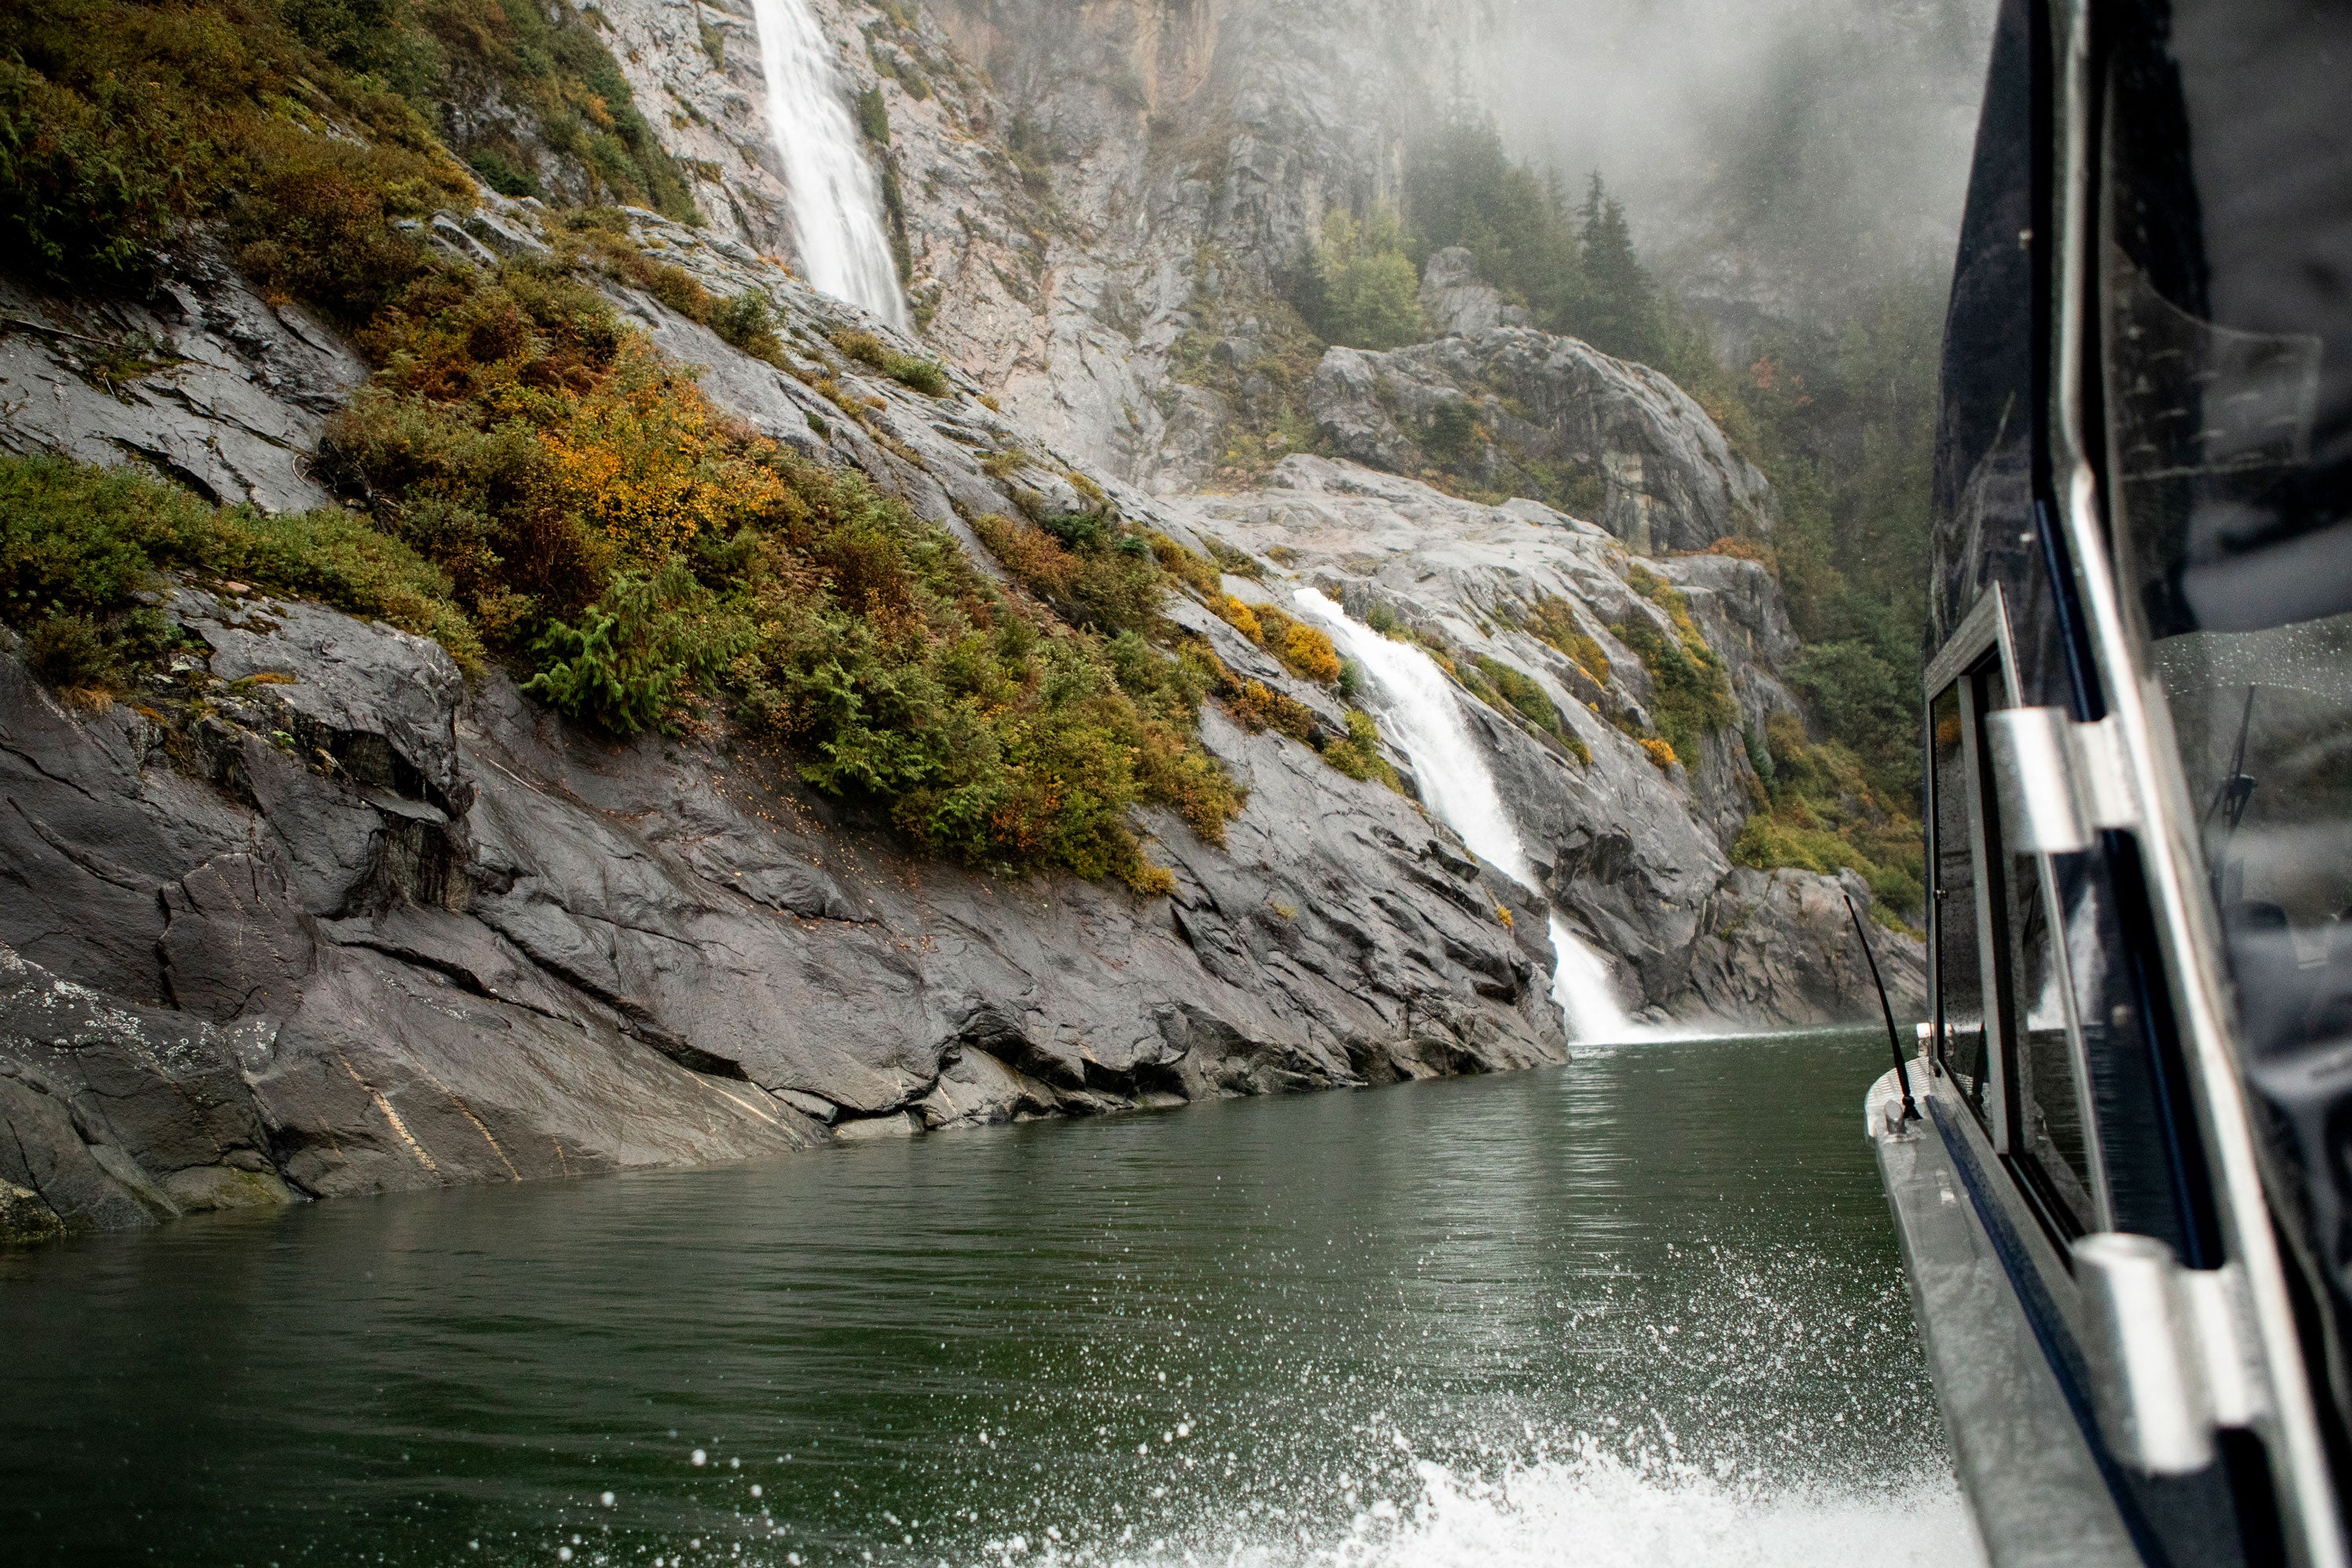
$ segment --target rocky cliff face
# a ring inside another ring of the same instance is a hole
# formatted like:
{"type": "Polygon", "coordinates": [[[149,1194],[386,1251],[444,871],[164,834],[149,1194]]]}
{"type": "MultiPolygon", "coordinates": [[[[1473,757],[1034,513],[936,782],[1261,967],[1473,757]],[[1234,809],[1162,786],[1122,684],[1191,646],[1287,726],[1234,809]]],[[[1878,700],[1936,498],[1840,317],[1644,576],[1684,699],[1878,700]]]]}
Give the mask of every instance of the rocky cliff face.
{"type": "MultiPolygon", "coordinates": [[[[891,177],[909,259],[908,286],[931,341],[1057,450],[1150,491],[1181,492],[1215,479],[1234,422],[1257,416],[1281,354],[1270,308],[1280,274],[1306,263],[1326,212],[1397,201],[1405,137],[1438,115],[1486,33],[1477,8],[1431,0],[1358,0],[1338,6],[1266,0],[1246,6],[1022,0],[944,0],[927,8],[807,0],[836,49],[845,89],[879,105],[888,141],[868,149],[891,177]]],[[[1598,520],[1641,550],[1696,550],[1727,534],[1769,529],[1771,501],[1762,478],[1669,379],[1527,328],[1527,314],[1476,279],[1465,251],[1431,258],[1422,301],[1442,339],[1390,355],[1327,356],[1304,392],[1316,426],[1337,454],[1407,474],[1444,466],[1489,490],[1543,496],[1598,520]]],[[[665,133],[717,225],[756,250],[790,257],[755,25],[746,0],[716,10],[678,0],[618,0],[597,7],[641,103],[667,107],[665,133]]]]}
{"type": "MultiPolygon", "coordinates": [[[[1317,430],[1331,451],[1371,467],[1409,474],[1444,472],[1469,486],[1494,493],[1549,497],[1586,511],[1638,553],[1702,551],[1726,536],[1769,534],[1772,519],[1770,489],[1755,466],[1734,451],[1705,411],[1668,378],[1650,368],[1614,360],[1580,342],[1522,327],[1496,325],[1381,354],[1340,347],[1328,350],[1314,375],[1308,396],[1317,430]]],[[[1456,321],[1488,314],[1475,308],[1454,311],[1456,321]]]]}
{"type": "MultiPolygon", "coordinates": [[[[0,1169],[22,1229],[113,1224],[231,1203],[720,1158],[977,1121],[1564,1060],[1539,895],[1478,864],[1402,796],[1338,774],[1303,743],[1205,716],[1204,739],[1252,792],[1223,849],[1171,818],[1149,823],[1178,889],[1162,900],[1086,882],[1009,883],[917,861],[728,731],[619,746],[569,729],[495,676],[469,689],[436,646],[391,629],[217,585],[180,589],[165,607],[194,641],[173,668],[185,711],[70,709],[0,657],[1,905],[8,992],[0,1001],[0,1169]]],[[[936,399],[834,365],[862,420],[645,296],[616,289],[620,303],[730,412],[806,451],[856,465],[935,519],[1017,505],[980,460],[1022,434],[966,393],[936,399]]],[[[719,288],[766,289],[798,354],[845,312],[735,244],[643,216],[641,239],[719,288]]],[[[1194,603],[1177,607],[1239,672],[1332,707],[1194,603]]],[[[495,205],[447,244],[537,245],[531,208],[495,205]]],[[[201,448],[208,411],[173,402],[159,433],[201,448]]],[[[77,379],[64,420],[110,395],[77,379]]],[[[1042,454],[1024,487],[1068,489],[1042,454]]]]}
{"type": "Polygon", "coordinates": [[[298,308],[270,304],[215,251],[201,250],[148,300],[74,303],[31,295],[18,283],[0,277],[0,446],[18,454],[47,449],[99,464],[138,463],[170,476],[215,502],[251,502],[270,510],[299,510],[329,500],[303,467],[328,417],[366,377],[367,368],[334,334],[298,308]]]}
{"type": "MultiPolygon", "coordinates": [[[[1494,507],[1457,500],[1414,481],[1324,458],[1291,457],[1261,492],[1171,500],[1178,516],[1283,564],[1268,575],[1278,590],[1314,586],[1360,619],[1397,626],[1473,670],[1497,664],[1533,681],[1560,722],[1548,730],[1513,705],[1465,699],[1473,730],[1551,898],[1611,960],[1628,1008],[1686,1019],[1821,1021],[1856,1016],[1874,1000],[1835,882],[1804,873],[1755,871],[1732,866],[1725,854],[1751,807],[1754,774],[1736,722],[1707,736],[1702,750],[1664,771],[1631,731],[1648,731],[1654,685],[1642,659],[1624,641],[1629,625],[1674,635],[1667,610],[1631,584],[1638,562],[1608,531],[1526,499],[1494,507]]],[[[1702,555],[1653,563],[1723,661],[1742,718],[1751,726],[1799,706],[1772,671],[1796,647],[1769,576],[1753,562],[1702,555]]],[[[1894,938],[1888,980],[1900,1005],[1917,1006],[1925,992],[1916,950],[1894,938]]]]}
{"type": "MultiPolygon", "coordinates": [[[[1429,311],[1453,336],[1384,356],[1333,349],[1310,379],[1331,457],[1292,457],[1246,493],[1199,493],[1266,348],[1248,302],[1332,204],[1384,195],[1399,129],[1423,107],[1441,17],[1419,6],[950,5],[872,9],[814,0],[850,86],[881,105],[919,319],[959,369],[946,396],[923,395],[829,349],[832,331],[875,324],[793,279],[749,11],[604,0],[597,13],[642,108],[697,180],[704,227],[632,212],[633,239],[719,296],[761,293],[779,320],[779,363],[751,359],[644,292],[608,286],[623,313],[734,418],[816,459],[858,468],[997,569],[968,524],[985,513],[1076,511],[1097,493],[1145,525],[1255,572],[1222,587],[1257,599],[1310,585],[1457,660],[1473,728],[1533,853],[1539,887],[1515,886],[1403,795],[1341,775],[1307,744],[1204,712],[1203,741],[1251,792],[1223,848],[1170,818],[1145,823],[1177,889],[1160,900],[1087,882],[1005,881],[922,861],[725,725],[622,745],[566,727],[497,674],[468,685],[432,643],[226,583],[178,583],[160,606],[188,639],[156,704],[70,707],[0,657],[0,1231],[26,1236],[299,1196],[727,1158],[984,1121],[1563,1060],[1544,912],[1555,903],[1612,959],[1623,999],[1649,1017],[1790,1023],[1862,1015],[1870,996],[1834,880],[1729,864],[1756,784],[1740,733],[1797,706],[1774,672],[1795,647],[1769,575],[1728,555],[1651,556],[1769,527],[1769,492],[1671,383],[1528,329],[1455,260],[1429,268],[1429,311]],[[1685,637],[1713,650],[1738,710],[1660,771],[1654,673],[1628,641],[1685,637]],[[1486,506],[1406,476],[1427,471],[1547,496],[1486,506]],[[1216,354],[1242,371],[1223,392],[1172,374],[1216,354]],[[1541,695],[1553,724],[1495,693],[1507,671],[1541,695]]],[[[365,367],[327,331],[203,259],[135,310],[11,293],[0,348],[7,446],[149,465],[218,499],[281,509],[323,502],[306,456],[365,367]]],[[[1235,674],[1294,702],[1317,737],[1345,736],[1348,712],[1235,629],[1221,595],[1181,591],[1165,610],[1235,674]]],[[[447,256],[485,266],[550,244],[543,208],[488,197],[418,226],[447,256]]],[[[1891,936],[1883,952],[1901,1006],[1920,994],[1917,950],[1891,936]]]]}
{"type": "MultiPolygon", "coordinates": [[[[804,0],[835,50],[844,90],[874,106],[866,122],[870,153],[884,174],[893,234],[904,241],[909,297],[931,341],[992,390],[1002,392],[1018,369],[1045,363],[1055,230],[1060,224],[1041,164],[1025,173],[1012,149],[1016,121],[930,12],[916,5],[871,6],[843,0],[804,0]]],[[[614,0],[596,6],[623,71],[671,152],[695,177],[698,202],[714,232],[791,266],[795,264],[774,127],[768,115],[761,40],[751,0],[614,0]]]]}
{"type": "Polygon", "coordinates": [[[789,764],[726,735],[614,745],[569,731],[496,677],[469,690],[434,644],[300,605],[184,589],[170,614],[199,641],[178,677],[212,711],[188,733],[125,707],[74,712],[0,659],[0,760],[8,795],[0,928],[0,1173],[68,1225],[110,1225],[231,1204],[727,1158],[1033,1113],[1083,1112],[1565,1059],[1540,919],[1497,920],[1540,901],[1471,861],[1393,793],[1337,777],[1299,743],[1211,721],[1209,741],[1253,788],[1250,809],[1217,851],[1172,821],[1155,823],[1179,891],[1157,901],[1089,883],[1003,883],[917,861],[797,784],[789,764]]]}

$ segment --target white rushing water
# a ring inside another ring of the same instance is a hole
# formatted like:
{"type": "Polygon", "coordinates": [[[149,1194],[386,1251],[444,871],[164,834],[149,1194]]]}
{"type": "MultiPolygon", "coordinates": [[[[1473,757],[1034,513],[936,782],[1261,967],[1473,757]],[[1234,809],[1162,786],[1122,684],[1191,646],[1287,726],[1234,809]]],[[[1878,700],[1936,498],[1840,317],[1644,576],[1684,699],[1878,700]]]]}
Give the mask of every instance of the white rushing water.
{"type": "Polygon", "coordinates": [[[825,292],[866,308],[895,328],[905,330],[909,322],[884,226],[879,187],[849,110],[843,83],[808,0],[753,0],[765,74],[771,127],[785,176],[792,231],[808,282],[825,292]]]}
{"type": "MultiPolygon", "coordinates": [[[[1495,780],[1465,723],[1451,682],[1425,652],[1390,638],[1349,617],[1339,606],[1313,588],[1304,588],[1294,595],[1302,609],[1327,626],[1341,647],[1388,696],[1391,704],[1383,715],[1389,737],[1409,756],[1427,807],[1456,831],[1473,853],[1530,889],[1538,884],[1525,848],[1503,805],[1495,780]]],[[[1588,1044],[1629,1040],[1643,1032],[1628,1019],[1615,995],[1606,963],[1554,913],[1549,928],[1557,957],[1552,990],[1572,1040],[1588,1044]]]]}
{"type": "Polygon", "coordinates": [[[1419,1496],[1366,1499],[1343,1534],[1328,1537],[1246,1520],[1189,1541],[1122,1541],[1106,1550],[1018,1537],[999,1542],[974,1568],[1816,1568],[1850,1563],[1879,1568],[1982,1568],[1985,1559],[1971,1520],[1948,1473],[1924,1473],[1873,1487],[1784,1489],[1721,1478],[1685,1465],[1627,1460],[1590,1451],[1516,1467],[1494,1480],[1461,1477],[1433,1462],[1417,1466],[1419,1496]]]}

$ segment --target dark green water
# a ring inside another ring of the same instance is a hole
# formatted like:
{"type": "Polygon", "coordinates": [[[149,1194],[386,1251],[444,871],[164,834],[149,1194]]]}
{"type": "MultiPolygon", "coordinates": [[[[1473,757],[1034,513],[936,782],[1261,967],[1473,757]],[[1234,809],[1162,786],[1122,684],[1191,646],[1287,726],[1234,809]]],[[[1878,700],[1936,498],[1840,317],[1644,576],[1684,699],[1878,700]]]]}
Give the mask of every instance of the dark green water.
{"type": "Polygon", "coordinates": [[[0,1256],[0,1559],[12,1563],[835,1564],[1950,1563],[1972,1561],[1858,1108],[1884,1041],[1832,1036],[1628,1046],[1545,1072],[980,1131],[730,1168],[336,1203],[0,1256]]]}

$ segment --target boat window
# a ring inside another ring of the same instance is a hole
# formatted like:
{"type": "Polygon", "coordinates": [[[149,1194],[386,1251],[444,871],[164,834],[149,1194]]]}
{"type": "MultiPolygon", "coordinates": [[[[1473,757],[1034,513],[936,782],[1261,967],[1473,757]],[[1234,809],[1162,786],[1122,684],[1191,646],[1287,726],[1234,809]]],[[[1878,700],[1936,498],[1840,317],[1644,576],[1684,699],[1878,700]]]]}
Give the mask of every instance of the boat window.
{"type": "Polygon", "coordinates": [[[1969,737],[1966,734],[1959,682],[1937,696],[1931,708],[1932,789],[1937,1040],[1939,1058],[1980,1121],[1984,1118],[1987,1062],[1971,800],[1976,792],[1969,737]]]}
{"type": "MultiPolygon", "coordinates": [[[[2056,889],[2045,887],[2045,868],[2038,855],[2011,851],[1999,821],[1997,796],[1987,795],[1988,844],[2001,844],[2002,853],[1991,868],[1998,883],[1994,901],[2000,925],[1997,949],[2008,973],[2001,987],[2011,1049],[2008,1060],[2012,1108],[2011,1150],[2020,1178],[2063,1239],[2097,1228],[2095,1190],[2075,1031],[2069,1027],[2068,971],[2049,917],[2056,889]]],[[[2069,933],[2066,948],[2073,953],[2096,961],[2080,950],[2095,940],[2091,910],[2077,906],[2081,930],[2069,933]]]]}
{"type": "Polygon", "coordinates": [[[2329,1365],[2339,1410],[2352,1417],[2352,1181],[2339,1152],[2347,1099],[2336,1060],[2352,1034],[2352,139],[2343,134],[2344,106],[2352,100],[2352,5],[2318,0],[2126,0],[2104,12],[2105,70],[2097,281],[2111,544],[2143,665],[2177,750],[2231,982],[2238,1041],[2263,1112],[2270,1175],[2308,1280],[2336,1301],[2329,1365]]]}
{"type": "Polygon", "coordinates": [[[2234,979],[2242,1040],[2256,1059],[2352,1033],[2352,142],[2342,134],[2343,105],[2352,98],[2352,7],[2312,0],[2146,0],[2126,8],[2111,52],[2103,204],[2106,215],[2102,287],[2114,546],[2171,721],[2234,979]]]}
{"type": "Polygon", "coordinates": [[[1958,247],[1943,348],[1933,506],[1945,543],[1929,595],[1939,644],[1976,604],[1987,579],[1989,558],[2004,559],[2033,528],[2032,474],[2037,407],[2037,290],[2032,236],[2044,232],[2035,190],[2031,8],[2012,1],[2000,9],[1958,247]]]}

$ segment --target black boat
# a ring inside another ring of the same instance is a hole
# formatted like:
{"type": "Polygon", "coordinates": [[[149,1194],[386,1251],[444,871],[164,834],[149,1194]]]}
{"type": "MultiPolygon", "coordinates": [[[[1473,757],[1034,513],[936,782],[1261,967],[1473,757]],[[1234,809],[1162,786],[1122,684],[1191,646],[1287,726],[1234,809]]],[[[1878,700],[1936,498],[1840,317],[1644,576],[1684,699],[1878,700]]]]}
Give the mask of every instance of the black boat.
{"type": "Polygon", "coordinates": [[[1933,1015],[1911,1059],[1873,1087],[1866,1106],[1961,1479],[1993,1563],[2346,1564],[2352,1433],[2352,5],[2336,0],[2004,0],[1996,31],[1946,334],[1924,696],[1933,1015]]]}

